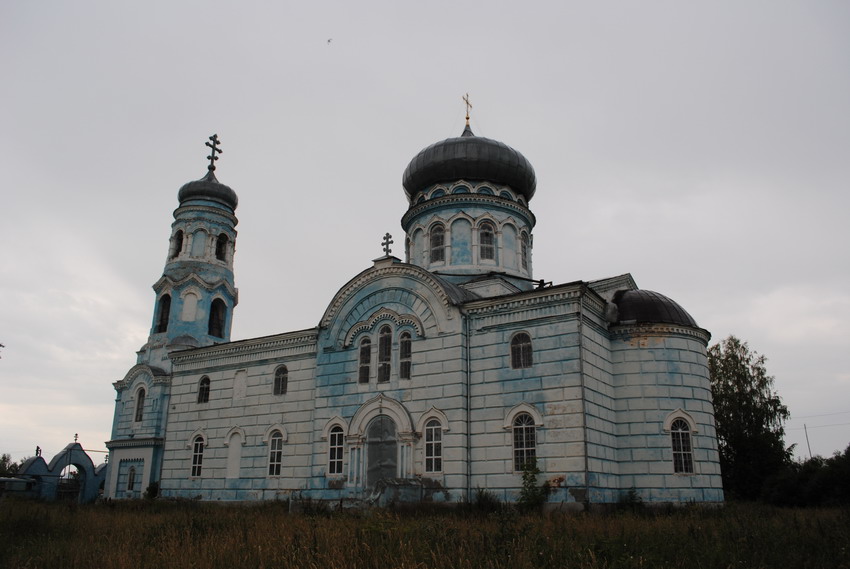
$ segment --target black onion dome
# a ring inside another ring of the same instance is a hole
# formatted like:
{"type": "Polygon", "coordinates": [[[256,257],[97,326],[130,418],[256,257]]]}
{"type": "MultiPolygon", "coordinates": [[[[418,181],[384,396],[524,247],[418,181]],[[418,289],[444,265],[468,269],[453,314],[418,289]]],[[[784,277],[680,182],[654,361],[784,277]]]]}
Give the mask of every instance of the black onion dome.
{"type": "Polygon", "coordinates": [[[613,299],[618,308],[618,323],[660,323],[675,324],[699,328],[694,318],[677,303],[671,299],[656,292],[644,290],[617,291],[613,299]]]}
{"type": "Polygon", "coordinates": [[[514,191],[524,196],[527,201],[531,199],[536,189],[536,175],[530,162],[519,152],[501,142],[482,137],[474,136],[468,124],[460,137],[446,139],[431,145],[419,152],[410,162],[403,175],[403,185],[408,198],[412,200],[416,194],[437,183],[449,183],[460,179],[486,181],[511,187],[514,191]]]}
{"type": "Polygon", "coordinates": [[[178,199],[181,204],[185,201],[191,199],[203,199],[217,202],[227,206],[232,210],[235,210],[238,204],[238,198],[236,193],[229,187],[219,182],[211,169],[202,179],[189,182],[183,185],[178,193],[178,199]]]}

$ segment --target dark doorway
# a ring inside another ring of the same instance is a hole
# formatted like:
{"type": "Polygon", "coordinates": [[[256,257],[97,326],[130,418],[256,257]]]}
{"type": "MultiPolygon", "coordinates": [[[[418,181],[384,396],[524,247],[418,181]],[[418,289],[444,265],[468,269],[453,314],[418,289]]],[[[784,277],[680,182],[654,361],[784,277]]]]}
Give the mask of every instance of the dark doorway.
{"type": "Polygon", "coordinates": [[[367,461],[366,482],[368,487],[373,488],[378,481],[385,479],[397,477],[397,450],[396,427],[392,419],[384,415],[379,415],[369,423],[366,434],[367,450],[367,461]]]}

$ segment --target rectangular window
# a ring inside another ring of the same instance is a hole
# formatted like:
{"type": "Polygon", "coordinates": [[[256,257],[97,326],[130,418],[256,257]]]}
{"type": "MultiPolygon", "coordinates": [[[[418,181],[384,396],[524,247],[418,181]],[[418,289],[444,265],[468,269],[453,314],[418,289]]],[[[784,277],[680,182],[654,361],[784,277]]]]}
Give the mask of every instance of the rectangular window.
{"type": "Polygon", "coordinates": [[[430,236],[430,262],[441,262],[445,261],[445,232],[443,226],[437,225],[432,228],[430,236]]]}
{"type": "Polygon", "coordinates": [[[425,429],[425,471],[429,473],[438,472],[442,472],[442,428],[438,420],[429,421],[425,429]]]}
{"type": "Polygon", "coordinates": [[[359,356],[359,372],[358,379],[359,383],[369,383],[371,351],[371,343],[368,338],[364,338],[361,342],[359,356]]]}
{"type": "Polygon", "coordinates": [[[329,442],[329,451],[328,474],[335,475],[342,474],[343,470],[343,452],[344,448],[343,431],[341,427],[335,427],[330,431],[329,442]]]}
{"type": "Polygon", "coordinates": [[[513,424],[514,470],[521,471],[528,462],[536,460],[536,437],[535,426],[533,418],[525,412],[516,417],[513,424]]]}
{"type": "Polygon", "coordinates": [[[269,466],[268,473],[271,476],[279,476],[281,472],[282,459],[283,441],[282,435],[278,432],[275,432],[272,436],[270,440],[269,466]]]}
{"type": "Polygon", "coordinates": [[[674,469],[674,473],[685,474],[693,474],[694,470],[693,457],[690,432],[690,427],[684,420],[678,419],[672,423],[671,433],[674,469]]]}
{"type": "Polygon", "coordinates": [[[399,354],[399,379],[411,379],[411,373],[412,342],[410,333],[405,332],[400,335],[399,354]]]}
{"type": "Polygon", "coordinates": [[[193,448],[191,475],[193,477],[201,477],[203,456],[204,448],[204,441],[200,436],[195,438],[193,448]]]}
{"type": "Polygon", "coordinates": [[[392,332],[389,326],[383,326],[379,334],[378,373],[378,382],[387,382],[390,380],[391,366],[392,332]]]}

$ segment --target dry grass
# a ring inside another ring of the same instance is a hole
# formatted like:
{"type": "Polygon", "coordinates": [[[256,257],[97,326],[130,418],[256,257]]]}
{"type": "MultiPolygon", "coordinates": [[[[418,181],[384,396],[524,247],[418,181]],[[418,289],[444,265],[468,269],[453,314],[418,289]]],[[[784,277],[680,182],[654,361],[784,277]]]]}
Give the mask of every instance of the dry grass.
{"type": "Polygon", "coordinates": [[[737,504],[714,510],[692,508],[663,512],[622,512],[607,514],[520,515],[510,510],[480,515],[473,512],[415,513],[374,512],[327,515],[290,514],[282,503],[250,506],[220,506],[212,504],[132,503],[83,507],[26,502],[0,502],[0,567],[19,568],[195,568],[408,568],[607,568],[850,567],[850,512],[839,510],[785,510],[737,504]]]}

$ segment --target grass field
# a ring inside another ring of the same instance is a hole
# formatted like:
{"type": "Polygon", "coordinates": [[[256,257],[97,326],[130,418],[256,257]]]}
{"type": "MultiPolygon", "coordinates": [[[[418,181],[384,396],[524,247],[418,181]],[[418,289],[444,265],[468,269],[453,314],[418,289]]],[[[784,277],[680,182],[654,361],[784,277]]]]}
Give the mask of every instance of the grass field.
{"type": "Polygon", "coordinates": [[[142,502],[85,506],[6,501],[0,503],[0,567],[9,568],[253,568],[512,568],[732,568],[850,568],[850,511],[837,509],[797,510],[733,504],[717,509],[685,508],[673,511],[621,511],[612,513],[524,515],[508,510],[487,513],[465,512],[402,512],[380,511],[332,514],[290,514],[284,504],[234,506],[194,503],[142,502]]]}

